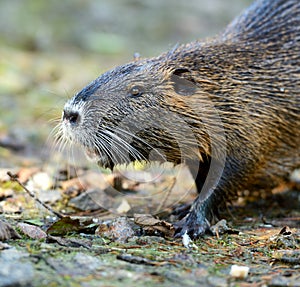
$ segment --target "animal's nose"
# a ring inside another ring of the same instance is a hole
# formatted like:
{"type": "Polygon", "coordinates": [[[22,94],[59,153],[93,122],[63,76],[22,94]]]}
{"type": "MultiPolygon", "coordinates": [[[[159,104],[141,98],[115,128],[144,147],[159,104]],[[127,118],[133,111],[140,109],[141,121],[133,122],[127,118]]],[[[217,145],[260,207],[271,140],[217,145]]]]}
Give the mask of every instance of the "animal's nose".
{"type": "Polygon", "coordinates": [[[64,121],[68,121],[69,123],[73,125],[77,125],[78,124],[80,120],[80,116],[78,112],[71,111],[65,110],[63,112],[63,119],[64,121]]]}

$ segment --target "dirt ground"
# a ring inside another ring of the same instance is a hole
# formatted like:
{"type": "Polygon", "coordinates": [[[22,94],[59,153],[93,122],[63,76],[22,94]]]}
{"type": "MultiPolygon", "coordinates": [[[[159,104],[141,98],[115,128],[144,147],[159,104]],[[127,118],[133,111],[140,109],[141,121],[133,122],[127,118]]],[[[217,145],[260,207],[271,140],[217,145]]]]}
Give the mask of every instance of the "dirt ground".
{"type": "Polygon", "coordinates": [[[233,202],[221,215],[228,222],[220,221],[215,233],[190,242],[185,238],[173,238],[172,209],[190,203],[196,195],[192,179],[186,167],[168,164],[147,166],[142,163],[127,167],[121,167],[114,173],[94,166],[75,150],[71,154],[60,152],[53,142],[53,129],[59,122],[64,102],[89,82],[106,70],[131,60],[134,53],[138,52],[143,56],[154,56],[178,44],[215,35],[236,15],[252,1],[240,0],[144,1],[129,0],[99,1],[11,1],[5,0],[0,3],[0,220],[0,286],[246,286],[300,286],[300,230],[299,171],[295,172],[293,181],[284,183],[268,193],[259,192],[233,202]],[[8,171],[17,176],[22,186],[7,175],[8,171]],[[34,193],[34,199],[24,188],[34,193]]]}

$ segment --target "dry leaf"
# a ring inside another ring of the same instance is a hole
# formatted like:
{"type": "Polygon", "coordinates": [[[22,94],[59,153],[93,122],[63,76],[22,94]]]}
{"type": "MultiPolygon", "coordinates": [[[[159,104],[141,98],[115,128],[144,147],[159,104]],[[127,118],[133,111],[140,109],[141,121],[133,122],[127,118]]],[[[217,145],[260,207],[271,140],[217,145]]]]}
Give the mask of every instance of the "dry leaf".
{"type": "Polygon", "coordinates": [[[20,239],[21,237],[14,229],[10,224],[5,222],[1,220],[0,221],[0,240],[3,241],[10,239],[20,239]]]}
{"type": "Polygon", "coordinates": [[[148,214],[134,214],[134,220],[136,224],[140,226],[148,233],[153,234],[157,234],[157,232],[159,232],[168,237],[173,237],[175,232],[175,229],[173,225],[165,221],[154,218],[152,215],[148,214]]]}
{"type": "Polygon", "coordinates": [[[46,233],[52,235],[64,235],[73,232],[81,232],[89,230],[91,232],[92,229],[96,228],[96,224],[89,218],[73,218],[66,216],[57,221],[53,224],[47,229],[46,233]]]}

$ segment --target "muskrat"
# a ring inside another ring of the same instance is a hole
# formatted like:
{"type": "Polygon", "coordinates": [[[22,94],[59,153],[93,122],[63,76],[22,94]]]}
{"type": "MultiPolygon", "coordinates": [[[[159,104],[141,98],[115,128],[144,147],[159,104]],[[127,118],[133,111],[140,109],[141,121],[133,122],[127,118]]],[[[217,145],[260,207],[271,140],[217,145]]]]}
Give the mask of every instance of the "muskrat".
{"type": "Polygon", "coordinates": [[[194,238],[208,231],[211,222],[221,203],[232,198],[241,190],[250,190],[259,185],[273,186],[281,179],[287,178],[290,172],[299,165],[300,161],[300,26],[300,0],[257,0],[244,13],[233,21],[220,35],[204,42],[197,41],[178,46],[157,57],[146,59],[139,59],[106,72],[83,89],[65,104],[62,119],[62,132],[64,138],[82,146],[88,156],[102,166],[112,168],[115,164],[147,159],[155,151],[157,156],[177,164],[183,162],[188,165],[194,177],[199,194],[185,218],[177,226],[177,234],[187,233],[194,238]]]}

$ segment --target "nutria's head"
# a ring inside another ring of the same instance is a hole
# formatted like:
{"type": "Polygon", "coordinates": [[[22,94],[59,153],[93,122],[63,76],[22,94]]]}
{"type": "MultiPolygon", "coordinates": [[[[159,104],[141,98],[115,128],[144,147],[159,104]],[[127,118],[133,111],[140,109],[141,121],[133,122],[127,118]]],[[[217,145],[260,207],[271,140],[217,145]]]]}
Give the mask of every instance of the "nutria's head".
{"type": "MultiPolygon", "coordinates": [[[[185,162],[192,159],[197,161],[210,158],[212,148],[211,139],[216,133],[221,140],[220,131],[222,127],[208,96],[199,89],[195,84],[192,73],[188,68],[173,60],[178,57],[172,51],[159,57],[150,59],[136,61],[116,68],[104,74],[91,83],[65,104],[62,119],[62,130],[64,138],[83,147],[87,156],[102,166],[112,168],[118,163],[128,163],[135,160],[146,160],[171,161],[175,163],[185,162]]],[[[220,141],[216,139],[216,146],[220,141]]]]}

